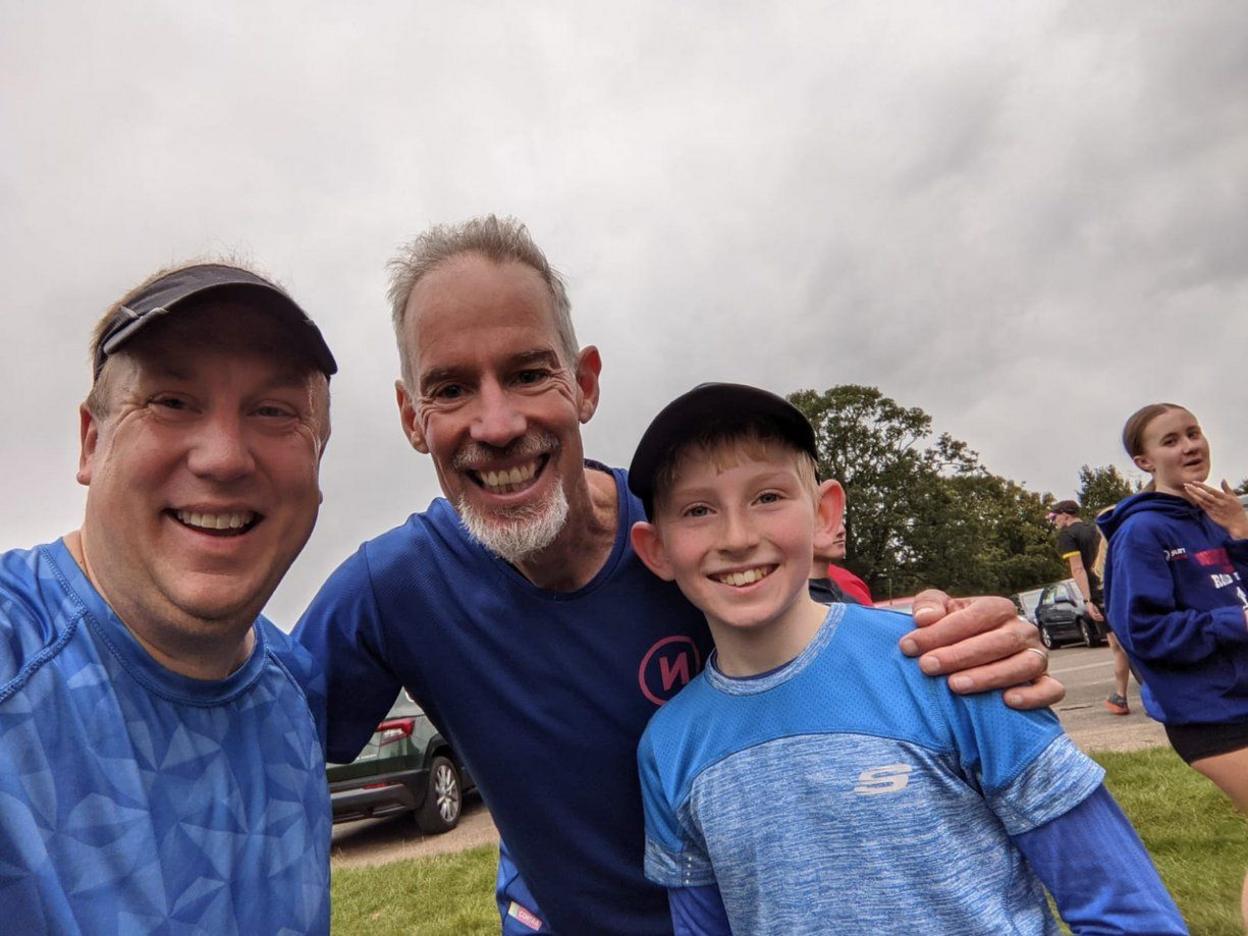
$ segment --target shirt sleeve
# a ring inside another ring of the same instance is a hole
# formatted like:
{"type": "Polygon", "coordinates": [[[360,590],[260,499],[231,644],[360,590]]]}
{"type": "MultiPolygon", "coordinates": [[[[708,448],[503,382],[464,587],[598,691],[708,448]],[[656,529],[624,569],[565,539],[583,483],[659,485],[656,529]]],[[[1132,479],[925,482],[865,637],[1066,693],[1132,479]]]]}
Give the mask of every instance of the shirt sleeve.
{"type": "Polygon", "coordinates": [[[643,735],[638,751],[638,761],[645,821],[645,842],[644,873],[649,880],[668,888],[685,888],[715,884],[714,872],[703,843],[682,824],[674,801],[678,792],[669,788],[668,778],[663,775],[654,751],[652,731],[648,728],[643,735]]]}
{"type": "Polygon", "coordinates": [[[670,910],[675,936],[731,936],[731,930],[721,895],[717,886],[711,884],[695,887],[670,889],[668,893],[670,910]]]}
{"type": "Polygon", "coordinates": [[[327,746],[327,761],[347,764],[358,755],[396,699],[402,684],[386,664],[381,617],[372,588],[364,548],[342,564],[321,589],[291,634],[319,663],[324,672],[327,746]]]}
{"type": "Polygon", "coordinates": [[[1140,934],[1147,936],[1188,933],[1185,923],[1131,824],[1104,786],[1099,786],[1090,796],[1071,810],[1041,826],[1013,837],[1013,840],[1052,895],[1062,917],[1075,934],[1140,934]]]}
{"type": "Polygon", "coordinates": [[[1056,545],[1058,554],[1063,560],[1067,559],[1072,555],[1081,555],[1078,545],[1074,537],[1066,528],[1058,532],[1056,545]]]}
{"type": "Polygon", "coordinates": [[[1109,606],[1111,626],[1127,651],[1146,661],[1165,659],[1178,664],[1198,663],[1216,654],[1220,645],[1248,643],[1248,627],[1242,607],[1228,606],[1209,610],[1177,609],[1174,582],[1161,545],[1148,530],[1138,527],[1123,527],[1115,536],[1109,553],[1111,566],[1109,606]]]}
{"type": "Polygon", "coordinates": [[[944,689],[940,697],[945,706],[962,775],[972,782],[1012,836],[1046,823],[1088,797],[1103,780],[1104,770],[1079,750],[1064,733],[1052,710],[1016,711],[1005,705],[1000,691],[958,697],[944,689]]]}

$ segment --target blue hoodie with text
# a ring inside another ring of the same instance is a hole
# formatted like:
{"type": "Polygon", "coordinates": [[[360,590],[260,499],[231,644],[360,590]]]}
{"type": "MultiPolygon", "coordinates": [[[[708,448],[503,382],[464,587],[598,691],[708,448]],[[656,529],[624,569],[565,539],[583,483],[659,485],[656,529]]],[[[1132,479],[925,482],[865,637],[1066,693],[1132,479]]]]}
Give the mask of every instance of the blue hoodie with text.
{"type": "Polygon", "coordinates": [[[1110,544],[1104,584],[1110,625],[1144,681],[1143,698],[1149,714],[1167,724],[1248,722],[1248,626],[1244,615],[1248,604],[1248,540],[1237,540],[1194,505],[1175,495],[1146,492],[1125,499],[1097,522],[1110,544]]]}

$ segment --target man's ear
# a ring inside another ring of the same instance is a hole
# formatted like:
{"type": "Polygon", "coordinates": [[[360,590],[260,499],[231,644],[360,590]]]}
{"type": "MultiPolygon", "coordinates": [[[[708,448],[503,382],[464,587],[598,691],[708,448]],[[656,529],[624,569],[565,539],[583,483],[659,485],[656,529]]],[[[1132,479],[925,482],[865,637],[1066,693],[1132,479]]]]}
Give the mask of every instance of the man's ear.
{"type": "Polygon", "coordinates": [[[423,454],[428,454],[429,450],[424,433],[419,421],[419,415],[416,403],[411,397],[403,381],[399,378],[395,383],[396,399],[404,435],[415,450],[423,454]]]}
{"type": "Polygon", "coordinates": [[[666,581],[673,581],[675,577],[667,560],[660,535],[653,524],[640,520],[631,527],[630,536],[635,551],[645,565],[656,575],[666,581]]]}
{"type": "Polygon", "coordinates": [[[813,544],[813,555],[828,555],[833,549],[837,531],[843,519],[845,500],[844,490],[837,480],[828,480],[819,485],[816,503],[816,511],[813,544]]]}
{"type": "Polygon", "coordinates": [[[599,378],[602,366],[600,353],[595,346],[589,345],[582,349],[578,356],[576,368],[576,380],[580,394],[580,400],[578,410],[579,421],[583,424],[588,422],[595,412],[598,404],[600,389],[599,378]]]}
{"type": "Polygon", "coordinates": [[[80,451],[78,471],[76,476],[78,483],[89,487],[92,474],[94,457],[99,441],[99,426],[97,421],[85,404],[79,407],[80,423],[80,451]]]}

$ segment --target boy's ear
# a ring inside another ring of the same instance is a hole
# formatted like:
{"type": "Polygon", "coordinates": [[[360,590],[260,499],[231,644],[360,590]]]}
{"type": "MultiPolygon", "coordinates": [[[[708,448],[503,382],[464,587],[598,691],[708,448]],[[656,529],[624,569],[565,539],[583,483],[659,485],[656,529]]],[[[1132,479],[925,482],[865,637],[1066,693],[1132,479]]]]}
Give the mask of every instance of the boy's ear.
{"type": "Polygon", "coordinates": [[[666,581],[674,581],[674,575],[667,560],[661,539],[655,526],[649,522],[639,521],[632,526],[630,536],[635,551],[647,567],[656,575],[666,581]]]}
{"type": "Polygon", "coordinates": [[[819,485],[816,506],[815,526],[813,541],[813,555],[827,555],[833,551],[836,533],[843,519],[845,500],[844,490],[837,480],[828,480],[819,485]]]}

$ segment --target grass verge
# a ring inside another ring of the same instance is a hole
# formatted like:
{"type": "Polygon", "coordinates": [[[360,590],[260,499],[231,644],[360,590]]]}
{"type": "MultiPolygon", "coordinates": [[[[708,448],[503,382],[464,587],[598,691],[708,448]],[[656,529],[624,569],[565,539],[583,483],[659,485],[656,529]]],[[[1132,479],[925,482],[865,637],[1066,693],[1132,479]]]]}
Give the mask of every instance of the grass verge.
{"type": "MultiPolygon", "coordinates": [[[[1107,769],[1107,784],[1137,828],[1195,936],[1241,936],[1238,907],[1240,888],[1248,861],[1248,826],[1213,785],[1181,762],[1167,747],[1128,753],[1101,753],[1093,755],[1107,769]]],[[[498,918],[492,897],[497,849],[489,845],[461,853],[397,862],[380,867],[335,870],[333,876],[333,931],[336,936],[404,934],[408,936],[493,936],[498,933],[498,918]]]]}

